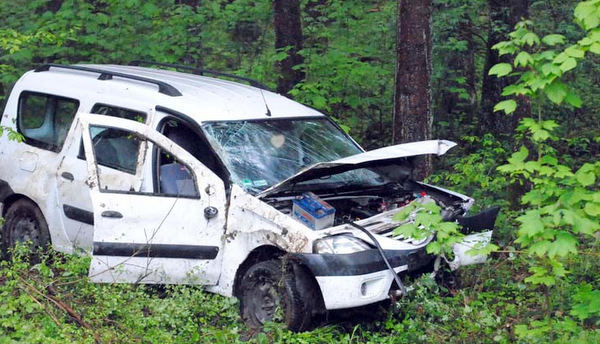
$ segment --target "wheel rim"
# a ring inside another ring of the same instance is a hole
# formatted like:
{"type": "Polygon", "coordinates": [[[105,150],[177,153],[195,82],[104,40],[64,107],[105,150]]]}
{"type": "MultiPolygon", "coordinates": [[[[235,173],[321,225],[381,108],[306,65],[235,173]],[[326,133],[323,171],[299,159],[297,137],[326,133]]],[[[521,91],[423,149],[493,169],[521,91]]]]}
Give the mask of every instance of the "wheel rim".
{"type": "Polygon", "coordinates": [[[12,244],[21,243],[25,243],[29,241],[33,242],[33,246],[37,246],[39,245],[41,230],[38,223],[33,219],[28,217],[18,218],[12,229],[12,244]]]}
{"type": "Polygon", "coordinates": [[[278,305],[280,304],[279,296],[277,292],[276,287],[270,279],[263,276],[257,280],[250,296],[252,306],[250,309],[252,316],[262,324],[266,322],[274,319],[278,305]]]}

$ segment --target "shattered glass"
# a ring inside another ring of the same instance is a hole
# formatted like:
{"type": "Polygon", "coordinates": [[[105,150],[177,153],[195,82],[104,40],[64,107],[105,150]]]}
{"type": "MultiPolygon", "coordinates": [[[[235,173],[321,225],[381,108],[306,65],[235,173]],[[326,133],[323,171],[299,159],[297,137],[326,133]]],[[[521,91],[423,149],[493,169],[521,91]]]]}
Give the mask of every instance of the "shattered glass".
{"type": "MultiPolygon", "coordinates": [[[[351,139],[326,118],[272,119],[246,121],[212,122],[203,124],[203,129],[217,153],[230,171],[233,182],[241,186],[249,192],[256,194],[314,164],[320,162],[326,162],[361,153],[364,151],[351,139]]],[[[365,169],[350,171],[312,181],[309,183],[372,186],[385,183],[378,174],[365,169]]]]}

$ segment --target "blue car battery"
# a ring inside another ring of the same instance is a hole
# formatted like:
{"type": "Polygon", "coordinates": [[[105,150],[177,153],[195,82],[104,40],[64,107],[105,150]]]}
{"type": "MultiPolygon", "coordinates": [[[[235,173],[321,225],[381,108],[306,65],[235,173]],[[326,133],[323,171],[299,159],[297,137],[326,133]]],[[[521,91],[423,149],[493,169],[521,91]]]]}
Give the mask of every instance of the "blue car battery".
{"type": "Polygon", "coordinates": [[[294,218],[300,221],[310,228],[317,230],[333,226],[335,213],[335,209],[330,205],[312,192],[307,192],[302,194],[302,196],[294,200],[293,201],[293,206],[292,210],[294,218]]]}

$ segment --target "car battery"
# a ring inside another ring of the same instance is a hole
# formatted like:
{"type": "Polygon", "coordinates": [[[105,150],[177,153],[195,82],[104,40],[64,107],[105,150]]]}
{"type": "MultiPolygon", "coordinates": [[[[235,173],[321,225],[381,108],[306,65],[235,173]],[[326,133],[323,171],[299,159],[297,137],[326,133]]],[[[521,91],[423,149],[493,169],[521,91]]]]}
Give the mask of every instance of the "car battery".
{"type": "Polygon", "coordinates": [[[302,196],[293,200],[293,206],[292,211],[293,217],[312,229],[318,230],[333,226],[335,213],[335,209],[330,205],[312,192],[307,192],[302,194],[302,196]]]}

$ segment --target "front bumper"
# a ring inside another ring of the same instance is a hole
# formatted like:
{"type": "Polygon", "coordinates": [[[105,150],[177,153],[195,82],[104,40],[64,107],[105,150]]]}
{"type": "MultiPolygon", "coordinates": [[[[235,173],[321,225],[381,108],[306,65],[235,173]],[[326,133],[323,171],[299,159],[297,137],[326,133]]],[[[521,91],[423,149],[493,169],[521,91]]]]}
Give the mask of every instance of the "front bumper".
{"type": "MultiPolygon", "coordinates": [[[[372,249],[350,254],[309,254],[305,253],[289,254],[309,269],[313,274],[320,288],[326,310],[350,308],[371,304],[388,298],[394,279],[387,267],[379,251],[372,249]]],[[[494,207],[473,216],[460,218],[458,221],[462,228],[465,235],[462,242],[453,245],[455,260],[448,264],[453,271],[461,266],[482,263],[488,258],[484,255],[471,255],[467,253],[470,249],[484,246],[490,243],[496,218],[500,208],[494,207]]],[[[427,254],[425,247],[412,250],[384,250],[386,257],[396,273],[417,271],[427,266],[435,257],[427,254]]]]}
{"type": "MultiPolygon", "coordinates": [[[[357,307],[373,303],[387,299],[394,279],[391,273],[387,268],[378,250],[373,249],[350,254],[292,254],[291,256],[297,259],[313,273],[320,288],[325,306],[327,310],[357,307]]],[[[418,270],[432,261],[433,256],[427,254],[424,248],[414,250],[385,250],[386,257],[396,273],[418,270]]]]}

